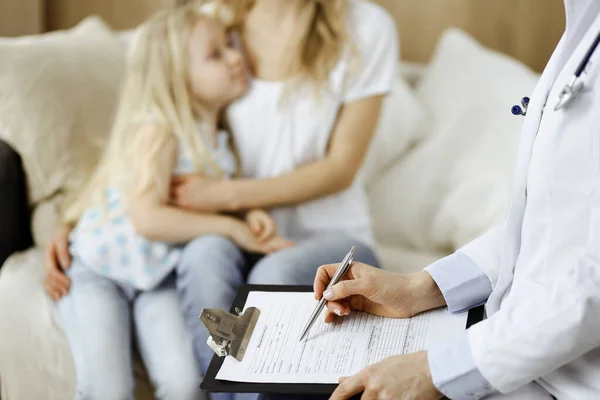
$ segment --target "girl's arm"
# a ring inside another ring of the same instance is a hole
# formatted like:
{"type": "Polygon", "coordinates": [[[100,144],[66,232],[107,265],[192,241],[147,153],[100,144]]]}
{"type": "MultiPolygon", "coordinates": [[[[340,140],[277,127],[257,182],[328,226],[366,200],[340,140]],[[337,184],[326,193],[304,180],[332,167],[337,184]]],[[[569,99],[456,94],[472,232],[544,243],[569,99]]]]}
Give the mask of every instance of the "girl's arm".
{"type": "Polygon", "coordinates": [[[255,208],[267,208],[278,206],[301,203],[337,193],[349,187],[353,182],[358,171],[361,166],[379,119],[383,96],[374,96],[343,105],[331,137],[327,153],[324,159],[309,164],[277,177],[262,180],[248,179],[237,180],[223,183],[230,185],[229,191],[227,210],[237,210],[255,208]]]}
{"type": "Polygon", "coordinates": [[[135,152],[133,161],[135,165],[132,182],[137,182],[141,177],[144,161],[157,145],[159,149],[150,165],[148,166],[156,178],[143,192],[133,196],[130,208],[130,214],[134,226],[137,232],[148,239],[176,243],[183,243],[204,234],[217,234],[232,237],[234,231],[241,222],[232,217],[213,214],[201,214],[174,207],[168,204],[170,182],[177,155],[177,140],[161,128],[153,125],[147,125],[142,127],[135,133],[136,137],[135,152]]]}

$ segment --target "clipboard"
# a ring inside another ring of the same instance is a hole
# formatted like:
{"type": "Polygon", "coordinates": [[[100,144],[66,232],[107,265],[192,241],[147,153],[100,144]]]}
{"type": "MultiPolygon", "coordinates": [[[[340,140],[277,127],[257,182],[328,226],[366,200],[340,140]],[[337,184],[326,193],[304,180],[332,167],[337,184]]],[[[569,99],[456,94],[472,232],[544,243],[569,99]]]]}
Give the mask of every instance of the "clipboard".
{"type": "MultiPolygon", "coordinates": [[[[216,376],[224,361],[224,357],[221,357],[215,354],[212,359],[205,377],[200,386],[201,390],[208,392],[249,393],[274,394],[293,394],[316,395],[331,395],[338,384],[285,383],[264,383],[240,382],[217,380],[216,376]]],[[[230,311],[232,313],[243,310],[248,296],[249,292],[253,291],[272,292],[313,292],[312,286],[276,285],[256,285],[244,284],[238,290],[230,311]]],[[[470,310],[467,319],[466,329],[483,319],[484,311],[483,306],[479,306],[470,310]]]]}

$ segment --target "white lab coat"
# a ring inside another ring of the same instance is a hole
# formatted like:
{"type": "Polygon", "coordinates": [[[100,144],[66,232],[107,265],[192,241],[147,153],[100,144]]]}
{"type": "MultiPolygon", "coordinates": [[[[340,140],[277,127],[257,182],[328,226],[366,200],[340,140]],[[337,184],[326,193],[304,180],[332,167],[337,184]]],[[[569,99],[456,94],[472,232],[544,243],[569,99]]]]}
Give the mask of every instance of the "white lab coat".
{"type": "Polygon", "coordinates": [[[547,399],[552,395],[560,399],[600,399],[600,47],[595,52],[584,80],[586,89],[569,106],[557,111],[553,110],[560,91],[571,77],[600,29],[600,0],[565,0],[567,19],[566,31],[534,91],[524,123],[511,209],[505,224],[471,243],[463,249],[484,271],[492,282],[493,292],[486,305],[488,318],[469,330],[469,341],[475,363],[482,374],[494,387],[504,393],[519,389],[510,398],[547,399]]]}

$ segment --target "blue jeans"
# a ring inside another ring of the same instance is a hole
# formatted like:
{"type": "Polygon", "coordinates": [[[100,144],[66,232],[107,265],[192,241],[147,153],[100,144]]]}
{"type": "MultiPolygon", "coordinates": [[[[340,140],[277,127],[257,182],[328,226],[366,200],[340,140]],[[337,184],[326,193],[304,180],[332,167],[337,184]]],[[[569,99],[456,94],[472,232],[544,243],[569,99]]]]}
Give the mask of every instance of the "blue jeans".
{"type": "MultiPolygon", "coordinates": [[[[177,287],[181,298],[182,308],[192,334],[195,354],[203,371],[206,372],[214,353],[206,343],[209,335],[207,330],[198,318],[203,308],[217,308],[229,310],[239,286],[245,282],[253,284],[312,285],[318,267],[324,264],[339,263],[354,244],[356,248],[354,260],[377,266],[378,262],[373,251],[367,246],[342,233],[320,234],[298,244],[294,247],[282,250],[258,259],[243,252],[240,248],[227,238],[215,235],[203,236],[189,243],[184,249],[178,268],[177,287]]],[[[232,394],[220,393],[211,395],[213,399],[228,400],[234,398],[232,394]]],[[[243,398],[257,398],[253,394],[243,398]]]]}
{"type": "Polygon", "coordinates": [[[134,398],[134,383],[132,367],[132,330],[136,335],[138,348],[150,377],[156,389],[155,394],[158,399],[196,400],[206,397],[199,388],[202,376],[192,350],[192,339],[182,314],[175,286],[175,273],[154,290],[141,292],[97,274],[81,264],[75,259],[67,274],[73,282],[68,294],[57,302],[57,309],[73,355],[77,378],[76,399],[126,400],[134,398]]]}

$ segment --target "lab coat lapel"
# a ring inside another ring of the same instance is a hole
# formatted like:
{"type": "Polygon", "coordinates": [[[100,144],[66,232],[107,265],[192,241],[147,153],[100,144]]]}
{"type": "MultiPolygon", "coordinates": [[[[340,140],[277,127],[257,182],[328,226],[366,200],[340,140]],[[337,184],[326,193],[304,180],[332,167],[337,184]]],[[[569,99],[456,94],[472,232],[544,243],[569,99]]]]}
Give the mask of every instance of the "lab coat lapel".
{"type": "Polygon", "coordinates": [[[564,35],[552,56],[534,90],[523,125],[520,145],[517,158],[513,191],[512,202],[506,225],[506,232],[504,236],[503,251],[496,288],[488,300],[487,305],[487,312],[489,316],[498,309],[506,288],[512,279],[514,266],[520,249],[521,237],[521,231],[526,201],[526,186],[528,170],[534,143],[540,124],[547,97],[557,74],[558,65],[560,61],[564,45],[566,35],[564,35]]]}
{"type": "MultiPolygon", "coordinates": [[[[574,30],[582,28],[572,24],[560,41],[534,91],[523,126],[521,143],[518,155],[514,189],[511,208],[507,222],[507,231],[504,239],[501,263],[496,287],[488,302],[487,307],[488,314],[492,314],[499,308],[501,301],[511,284],[518,255],[520,251],[522,226],[526,202],[526,188],[529,166],[534,144],[539,128],[547,99],[556,82],[563,82],[559,78],[565,72],[571,73],[575,70],[564,71],[565,65],[569,64],[570,59],[574,56],[574,48],[580,45],[579,41],[573,43],[571,36],[574,30]]],[[[586,31],[591,27],[597,31],[600,27],[600,15],[598,15],[593,23],[588,25],[586,31]]],[[[547,113],[553,112],[553,104],[548,104],[547,113]]],[[[577,4],[589,8],[590,1],[585,4],[577,4]]],[[[584,41],[583,46],[590,45],[584,41]]],[[[570,16],[572,22],[574,18],[570,16]]]]}

